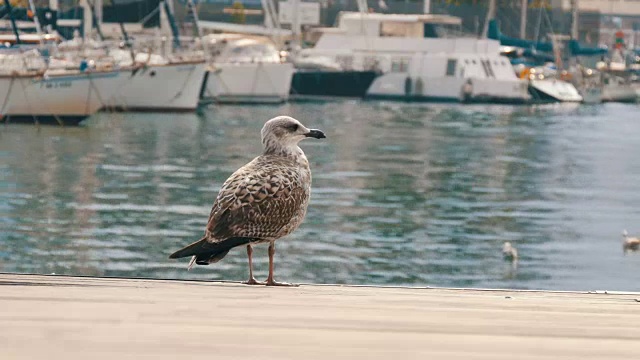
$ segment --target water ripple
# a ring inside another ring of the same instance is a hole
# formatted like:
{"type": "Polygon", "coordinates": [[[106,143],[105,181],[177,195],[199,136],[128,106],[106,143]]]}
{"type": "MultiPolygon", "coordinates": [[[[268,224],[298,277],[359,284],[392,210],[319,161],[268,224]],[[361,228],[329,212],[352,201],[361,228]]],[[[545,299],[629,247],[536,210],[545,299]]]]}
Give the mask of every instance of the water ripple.
{"type": "MultiPolygon", "coordinates": [[[[247,270],[244,249],[236,248],[220,263],[186,272],[187,259],[169,261],[168,254],[202,236],[212,202],[227,176],[260,152],[259,133],[263,120],[285,112],[327,132],[327,140],[305,141],[302,145],[312,165],[314,182],[307,219],[299,230],[277,243],[277,276],[288,281],[327,283],[501,287],[519,288],[639,290],[637,283],[640,256],[624,256],[621,249],[621,229],[639,233],[640,165],[634,133],[640,130],[636,106],[607,105],[586,107],[556,105],[527,107],[421,104],[346,101],[332,103],[267,106],[216,106],[197,115],[99,114],[81,129],[34,128],[13,125],[3,126],[0,159],[0,271],[197,279],[245,279],[247,270]],[[505,240],[517,245],[521,257],[516,269],[503,260],[500,250],[505,240]]],[[[266,247],[261,245],[255,251],[256,276],[265,277],[268,265],[266,247]]]]}

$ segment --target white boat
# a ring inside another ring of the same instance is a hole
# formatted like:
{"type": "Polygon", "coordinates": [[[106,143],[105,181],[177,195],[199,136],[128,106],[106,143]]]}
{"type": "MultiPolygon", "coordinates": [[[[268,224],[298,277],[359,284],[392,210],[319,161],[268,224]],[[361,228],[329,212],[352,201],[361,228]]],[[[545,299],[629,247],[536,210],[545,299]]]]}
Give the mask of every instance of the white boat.
{"type": "Polygon", "coordinates": [[[137,66],[126,74],[127,80],[107,102],[105,109],[129,110],[138,111],[193,111],[197,108],[205,77],[206,65],[204,61],[187,61],[175,63],[156,63],[137,66]]]}
{"type": "Polygon", "coordinates": [[[0,75],[0,116],[4,122],[20,122],[68,125],[76,125],[105,105],[106,101],[113,96],[123,84],[125,79],[122,71],[84,71],[50,70],[39,74],[25,73],[16,73],[9,75],[0,75]]]}
{"type": "Polygon", "coordinates": [[[534,100],[542,101],[565,102],[583,102],[583,97],[573,84],[569,82],[554,78],[534,79],[529,80],[530,91],[533,95],[534,100]]]}
{"type": "Polygon", "coordinates": [[[425,14],[418,15],[342,12],[338,18],[338,27],[327,29],[313,48],[300,50],[300,57],[320,56],[333,58],[343,69],[360,71],[373,70],[381,72],[368,89],[366,97],[417,101],[506,102],[520,103],[530,101],[526,80],[517,78],[508,59],[500,54],[500,44],[496,40],[462,37],[458,33],[461,23],[460,18],[445,15],[425,14]],[[453,28],[455,35],[447,38],[453,28]]]}
{"type": "Polygon", "coordinates": [[[576,86],[570,81],[563,80],[563,78],[570,79],[568,73],[563,72],[559,74],[554,63],[548,63],[543,66],[530,67],[523,64],[514,65],[513,67],[516,74],[522,79],[528,80],[529,84],[529,91],[532,96],[532,102],[583,102],[583,96],[576,86]]]}
{"type": "Polygon", "coordinates": [[[640,83],[636,82],[634,82],[633,84],[632,82],[632,87],[635,91],[638,98],[639,100],[640,98],[640,83]]]}
{"type": "Polygon", "coordinates": [[[583,98],[583,103],[588,104],[598,104],[602,102],[602,87],[596,86],[586,86],[581,89],[581,94],[583,98]]]}
{"type": "Polygon", "coordinates": [[[605,73],[603,78],[602,91],[602,102],[621,102],[632,103],[637,102],[639,98],[635,88],[627,78],[609,73],[605,73]]]}
{"type": "Polygon", "coordinates": [[[109,98],[103,110],[147,111],[194,111],[197,107],[205,78],[206,64],[203,52],[187,48],[179,52],[164,51],[167,47],[167,40],[157,36],[147,38],[141,38],[135,45],[136,49],[117,48],[112,44],[75,38],[59,45],[58,52],[61,58],[74,60],[79,52],[95,63],[101,60],[110,63],[115,67],[129,70],[125,75],[126,80],[113,97],[109,98]],[[166,55],[153,52],[153,50],[166,53],[166,55]]]}
{"type": "Polygon", "coordinates": [[[288,100],[294,68],[291,63],[282,62],[279,52],[267,37],[251,37],[244,35],[220,34],[218,35],[208,35],[203,38],[212,56],[207,74],[206,87],[202,95],[202,100],[223,103],[280,103],[288,100]]]}
{"type": "Polygon", "coordinates": [[[593,77],[601,89],[601,96],[602,102],[622,102],[633,103],[638,101],[639,97],[634,84],[636,77],[631,70],[626,64],[620,50],[614,50],[610,60],[606,62],[602,61],[596,64],[597,71],[594,72],[593,77]]]}

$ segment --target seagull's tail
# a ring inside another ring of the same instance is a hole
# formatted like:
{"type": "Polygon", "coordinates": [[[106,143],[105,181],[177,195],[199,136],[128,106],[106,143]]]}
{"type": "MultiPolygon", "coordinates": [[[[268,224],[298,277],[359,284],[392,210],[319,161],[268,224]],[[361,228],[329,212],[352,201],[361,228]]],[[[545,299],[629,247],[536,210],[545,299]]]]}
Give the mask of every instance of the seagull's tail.
{"type": "Polygon", "coordinates": [[[170,255],[169,258],[174,259],[192,256],[188,269],[191,269],[194,263],[200,265],[207,265],[219,261],[234,247],[250,243],[252,239],[248,238],[236,237],[216,242],[211,242],[205,237],[179,250],[170,255]]]}

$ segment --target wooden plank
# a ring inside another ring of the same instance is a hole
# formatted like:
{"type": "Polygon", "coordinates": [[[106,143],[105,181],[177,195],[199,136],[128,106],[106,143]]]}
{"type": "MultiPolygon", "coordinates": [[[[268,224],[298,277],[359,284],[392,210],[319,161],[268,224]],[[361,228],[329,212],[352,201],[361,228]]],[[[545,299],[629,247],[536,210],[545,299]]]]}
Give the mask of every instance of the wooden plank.
{"type": "Polygon", "coordinates": [[[276,288],[216,282],[148,280],[0,274],[0,359],[167,359],[212,357],[218,359],[481,359],[640,359],[640,293],[605,294],[548,292],[329,286],[304,285],[296,288],[276,288]]]}

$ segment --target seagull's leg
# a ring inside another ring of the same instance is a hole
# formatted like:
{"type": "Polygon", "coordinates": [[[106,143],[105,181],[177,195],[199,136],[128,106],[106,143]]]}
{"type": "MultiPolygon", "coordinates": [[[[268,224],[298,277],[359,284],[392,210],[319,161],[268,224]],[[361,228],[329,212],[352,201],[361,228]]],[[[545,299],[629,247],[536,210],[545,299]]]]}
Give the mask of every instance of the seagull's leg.
{"type": "Polygon", "coordinates": [[[252,247],[249,243],[247,246],[247,251],[249,266],[249,280],[245,282],[243,282],[244,284],[253,285],[262,285],[266,284],[264,282],[260,282],[255,279],[253,275],[252,268],[252,255],[253,251],[252,247]]]}
{"type": "Polygon", "coordinates": [[[286,283],[282,282],[276,282],[273,277],[274,269],[274,261],[275,247],[275,243],[273,240],[269,245],[268,251],[269,259],[269,274],[266,283],[267,286],[299,286],[295,284],[286,283]]]}

